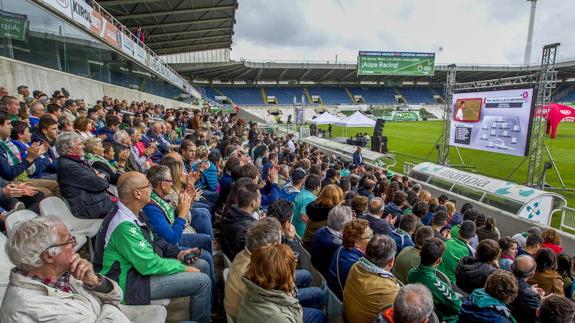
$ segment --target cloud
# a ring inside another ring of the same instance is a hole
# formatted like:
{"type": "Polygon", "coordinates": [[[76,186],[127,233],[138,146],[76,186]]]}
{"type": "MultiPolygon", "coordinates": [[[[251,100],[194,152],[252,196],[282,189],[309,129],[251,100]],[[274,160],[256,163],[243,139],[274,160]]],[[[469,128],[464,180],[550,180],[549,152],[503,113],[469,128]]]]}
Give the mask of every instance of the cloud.
{"type": "MultiPolygon", "coordinates": [[[[528,1],[508,0],[401,0],[293,0],[279,1],[247,0],[241,2],[237,14],[237,22],[231,59],[311,61],[334,61],[337,54],[339,61],[355,61],[359,50],[405,51],[427,51],[436,53],[436,61],[441,63],[478,64],[521,64],[523,61],[530,7],[528,1]]],[[[538,1],[533,42],[532,63],[540,60],[542,45],[554,42],[563,42],[558,55],[563,58],[575,57],[575,44],[571,41],[575,23],[570,14],[575,11],[575,1],[546,0],[538,1]]]]}

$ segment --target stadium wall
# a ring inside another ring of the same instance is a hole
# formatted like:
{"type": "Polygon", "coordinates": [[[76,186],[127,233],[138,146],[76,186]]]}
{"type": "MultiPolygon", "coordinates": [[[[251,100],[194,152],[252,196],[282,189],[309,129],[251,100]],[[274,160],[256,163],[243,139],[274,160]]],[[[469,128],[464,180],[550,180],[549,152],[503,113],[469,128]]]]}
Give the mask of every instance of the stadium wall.
{"type": "Polygon", "coordinates": [[[51,69],[3,57],[0,57],[0,86],[6,86],[10,94],[16,94],[18,85],[25,85],[29,86],[31,90],[41,90],[50,96],[54,91],[63,87],[67,89],[71,94],[72,98],[82,98],[89,104],[94,104],[104,96],[126,100],[129,102],[134,101],[146,101],[164,105],[170,108],[189,107],[190,104],[122,87],[51,69]]]}

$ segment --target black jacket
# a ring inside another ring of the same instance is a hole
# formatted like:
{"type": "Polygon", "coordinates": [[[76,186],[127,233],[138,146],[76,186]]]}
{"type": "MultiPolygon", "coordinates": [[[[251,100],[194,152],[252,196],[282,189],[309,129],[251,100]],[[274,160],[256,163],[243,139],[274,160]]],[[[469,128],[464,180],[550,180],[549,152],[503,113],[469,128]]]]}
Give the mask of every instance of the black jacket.
{"type": "Polygon", "coordinates": [[[306,208],[306,214],[312,222],[313,221],[318,222],[325,221],[327,220],[328,214],[331,209],[331,207],[326,207],[318,205],[312,202],[313,203],[308,204],[306,208]]]}
{"type": "Polygon", "coordinates": [[[540,297],[532,290],[530,285],[522,278],[517,278],[519,290],[517,297],[509,306],[512,314],[517,322],[534,323],[539,321],[536,316],[536,312],[539,307],[541,303],[540,297]]]}
{"type": "Polygon", "coordinates": [[[461,259],[457,266],[455,271],[456,277],[456,285],[470,295],[476,288],[483,288],[488,277],[496,268],[486,263],[476,261],[473,257],[468,256],[461,259]]]}
{"type": "Polygon", "coordinates": [[[97,175],[85,161],[79,160],[72,157],[64,156],[58,160],[58,168],[57,179],[62,197],[66,199],[69,205],[73,215],[79,218],[91,218],[89,219],[103,218],[107,213],[111,211],[115,204],[111,199],[109,194],[105,191],[109,188],[109,183],[97,175]]]}
{"type": "Polygon", "coordinates": [[[236,205],[232,205],[229,209],[228,213],[225,215],[222,221],[221,236],[221,246],[224,253],[232,262],[236,255],[245,248],[246,238],[246,233],[248,229],[256,220],[249,214],[240,209],[236,205]]]}
{"type": "Polygon", "coordinates": [[[368,214],[361,214],[363,215],[358,215],[357,218],[367,220],[369,223],[369,225],[374,234],[385,235],[389,235],[394,229],[389,223],[387,220],[381,218],[377,218],[368,214]]]}

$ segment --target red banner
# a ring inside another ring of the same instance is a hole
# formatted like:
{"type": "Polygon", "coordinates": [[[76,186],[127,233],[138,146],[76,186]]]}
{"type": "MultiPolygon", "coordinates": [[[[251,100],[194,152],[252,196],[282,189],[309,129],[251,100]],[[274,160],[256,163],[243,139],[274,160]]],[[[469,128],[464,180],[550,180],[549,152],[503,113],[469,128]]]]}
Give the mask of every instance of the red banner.
{"type": "Polygon", "coordinates": [[[111,22],[96,11],[94,9],[91,14],[91,25],[90,30],[107,43],[112,46],[116,48],[121,48],[117,38],[118,28],[111,22]]]}

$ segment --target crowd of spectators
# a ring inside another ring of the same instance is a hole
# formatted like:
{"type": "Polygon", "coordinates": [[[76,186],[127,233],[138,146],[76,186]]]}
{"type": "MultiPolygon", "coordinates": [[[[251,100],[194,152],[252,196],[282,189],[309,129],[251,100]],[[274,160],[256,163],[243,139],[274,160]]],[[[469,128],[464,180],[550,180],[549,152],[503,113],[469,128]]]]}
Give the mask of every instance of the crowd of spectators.
{"type": "Polygon", "coordinates": [[[365,164],[359,147],[349,161],[329,155],[288,135],[269,132],[232,114],[212,113],[203,109],[170,109],[147,102],[127,102],[106,97],[92,105],[73,97],[63,88],[50,96],[22,85],[15,96],[4,93],[0,100],[0,219],[3,223],[16,212],[25,208],[38,213],[41,200],[52,195],[65,200],[75,218],[102,219],[91,259],[84,259],[75,251],[78,242],[61,221],[46,216],[19,223],[9,232],[6,250],[13,267],[0,311],[1,322],[41,321],[46,322],[121,322],[131,320],[130,306],[148,305],[154,300],[189,296],[189,320],[209,323],[221,298],[227,315],[236,322],[325,322],[326,288],[343,304],[343,317],[349,322],[572,322],[575,315],[573,300],[573,260],[561,246],[561,236],[553,229],[534,228],[506,237],[498,230],[495,217],[482,214],[468,203],[459,206],[445,195],[435,197],[407,177],[365,164]],[[219,292],[214,257],[221,253],[231,262],[223,293],[219,292]],[[313,270],[327,282],[324,289],[313,285],[313,270]],[[302,260],[309,254],[311,265],[302,260]]]}

